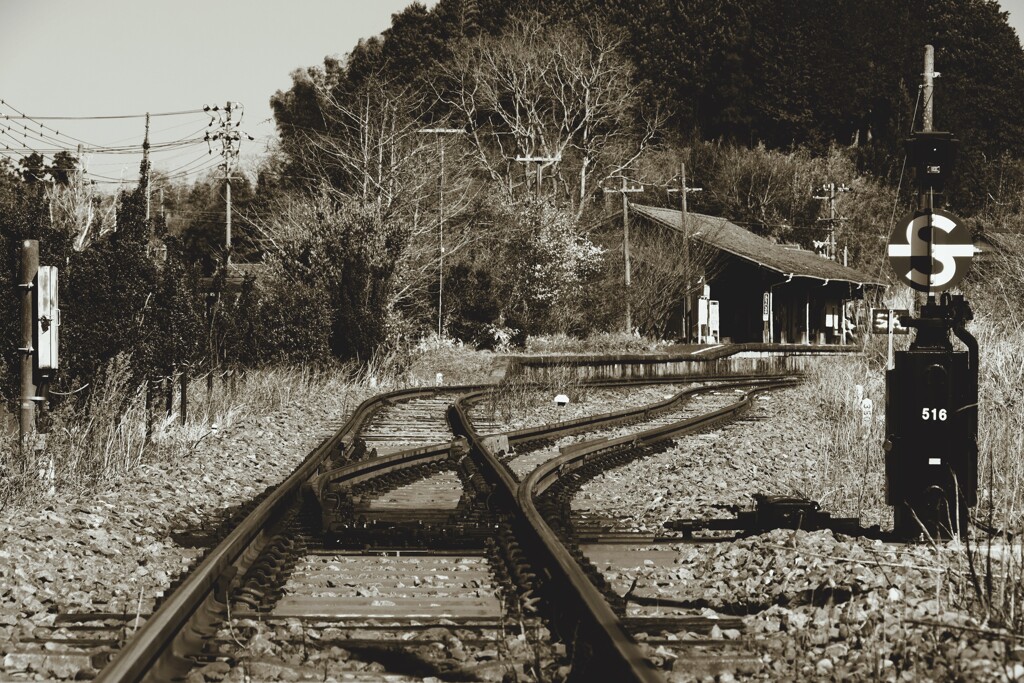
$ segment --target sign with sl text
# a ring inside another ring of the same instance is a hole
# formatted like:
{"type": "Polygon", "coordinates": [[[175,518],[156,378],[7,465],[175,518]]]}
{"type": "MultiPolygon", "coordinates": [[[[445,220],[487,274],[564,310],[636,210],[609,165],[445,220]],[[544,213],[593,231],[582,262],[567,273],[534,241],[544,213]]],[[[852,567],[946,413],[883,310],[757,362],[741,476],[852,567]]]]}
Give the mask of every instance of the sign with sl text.
{"type": "Polygon", "coordinates": [[[946,211],[935,210],[922,214],[912,214],[903,218],[892,232],[888,244],[888,256],[890,264],[901,281],[916,290],[931,293],[941,292],[958,284],[966,275],[970,268],[975,251],[971,234],[958,217],[946,211]]]}
{"type": "Polygon", "coordinates": [[[899,316],[910,316],[909,309],[871,309],[871,329],[872,333],[885,334],[889,333],[896,334],[909,334],[909,328],[902,326],[899,321],[899,316]]]}

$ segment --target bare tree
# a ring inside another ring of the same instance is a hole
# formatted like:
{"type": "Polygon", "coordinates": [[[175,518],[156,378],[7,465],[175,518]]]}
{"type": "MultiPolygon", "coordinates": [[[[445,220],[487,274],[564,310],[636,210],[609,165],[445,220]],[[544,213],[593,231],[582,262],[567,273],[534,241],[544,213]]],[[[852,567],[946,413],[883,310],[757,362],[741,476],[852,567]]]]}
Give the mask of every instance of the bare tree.
{"type": "Polygon", "coordinates": [[[92,186],[86,183],[81,169],[70,174],[67,184],[54,184],[47,187],[46,192],[50,215],[51,225],[74,236],[73,247],[76,251],[82,251],[93,241],[114,228],[113,212],[115,211],[116,198],[107,202],[105,209],[102,201],[94,192],[92,186]]]}
{"type": "Polygon", "coordinates": [[[593,184],[628,167],[646,149],[660,124],[659,117],[643,118],[636,102],[637,88],[631,83],[631,67],[618,51],[623,39],[605,28],[593,27],[581,30],[565,25],[550,25],[537,15],[515,20],[500,36],[483,35],[464,44],[450,64],[439,66],[444,77],[438,85],[438,96],[445,105],[470,125],[470,140],[477,160],[482,168],[511,193],[515,186],[515,157],[546,158],[542,171],[557,163],[566,197],[581,207],[593,184]]]}
{"type": "Polygon", "coordinates": [[[682,231],[647,221],[638,221],[637,228],[631,233],[632,275],[631,291],[635,324],[642,333],[657,338],[665,338],[669,332],[668,326],[680,302],[692,294],[701,282],[705,282],[719,272],[722,264],[718,250],[711,246],[713,226],[705,222],[698,231],[691,225],[689,251],[689,270],[683,257],[685,236],[682,231]]]}
{"type": "MultiPolygon", "coordinates": [[[[431,134],[419,120],[430,104],[423,90],[415,86],[397,85],[372,77],[352,92],[326,83],[317,83],[317,100],[325,130],[297,131],[302,161],[312,191],[303,197],[285,196],[268,214],[254,221],[266,245],[279,250],[285,243],[306,239],[319,222],[314,217],[330,214],[331,208],[353,201],[376,207],[383,220],[400,227],[405,247],[398,253],[391,305],[398,307],[427,300],[426,291],[441,279],[444,259],[458,255],[477,237],[461,217],[477,190],[471,179],[466,161],[467,145],[460,137],[431,134]]],[[[435,122],[430,129],[445,125],[435,122]]]]}

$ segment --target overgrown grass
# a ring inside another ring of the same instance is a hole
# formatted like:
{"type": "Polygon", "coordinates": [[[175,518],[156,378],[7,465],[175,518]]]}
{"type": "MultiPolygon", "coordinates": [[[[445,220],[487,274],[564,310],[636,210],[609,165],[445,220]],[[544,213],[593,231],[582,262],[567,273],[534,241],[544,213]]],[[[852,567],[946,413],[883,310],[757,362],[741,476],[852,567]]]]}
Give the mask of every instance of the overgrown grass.
{"type": "Polygon", "coordinates": [[[440,372],[444,385],[495,381],[505,362],[492,354],[471,351],[454,342],[434,339],[412,347],[378,355],[363,365],[352,363],[327,367],[289,366],[216,373],[209,391],[206,376],[193,377],[189,385],[186,422],[180,421],[181,385],[175,378],[171,414],[165,414],[165,395],[156,396],[150,415],[146,408],[146,386],[131,381],[128,357],[118,357],[93,381],[88,397],[80,403],[71,398],[50,414],[50,431],[30,444],[24,455],[19,455],[17,434],[0,437],[0,506],[29,504],[67,493],[94,490],[136,470],[143,462],[170,462],[190,456],[214,431],[230,428],[244,417],[268,415],[298,401],[327,395],[341,396],[345,413],[371,394],[402,387],[434,385],[440,372]]]}
{"type": "Polygon", "coordinates": [[[361,366],[357,374],[359,380],[382,390],[405,387],[435,385],[439,382],[445,385],[475,384],[495,382],[504,374],[505,359],[488,351],[479,351],[468,348],[459,340],[432,335],[417,342],[380,350],[366,363],[361,366]]]}
{"type": "Polygon", "coordinates": [[[556,365],[547,368],[541,379],[527,379],[524,375],[515,374],[505,377],[486,395],[484,407],[491,419],[507,422],[513,418],[527,413],[531,407],[551,402],[559,394],[565,394],[572,403],[585,401],[590,387],[580,379],[572,366],[556,365]]]}
{"type": "Polygon", "coordinates": [[[808,493],[835,515],[860,516],[869,523],[884,523],[889,512],[884,500],[884,463],[882,445],[884,441],[885,373],[885,340],[869,339],[864,355],[834,358],[814,366],[810,372],[804,396],[815,405],[817,422],[821,427],[817,444],[819,472],[813,480],[817,488],[808,493]],[[871,413],[866,425],[863,405],[865,399],[871,400],[871,413]]]}
{"type": "Polygon", "coordinates": [[[93,490],[134,471],[143,463],[188,457],[213,430],[230,427],[242,416],[264,416],[305,397],[330,394],[343,396],[345,410],[353,404],[347,397],[359,385],[353,365],[318,369],[306,367],[280,367],[217,375],[210,393],[204,377],[195,378],[189,385],[186,422],[180,421],[180,386],[176,381],[171,414],[165,414],[163,396],[156,401],[152,411],[146,411],[146,385],[132,383],[126,357],[118,357],[97,378],[87,399],[81,404],[69,401],[52,413],[49,433],[38,436],[20,456],[16,435],[8,436],[0,446],[0,506],[26,504],[60,494],[93,490]]]}
{"type": "Polygon", "coordinates": [[[554,354],[559,353],[574,354],[623,353],[643,353],[656,351],[661,347],[666,346],[669,342],[649,339],[622,332],[605,332],[593,334],[585,338],[577,338],[564,335],[549,335],[528,337],[524,352],[539,354],[554,354]]]}
{"type": "MultiPolygon", "coordinates": [[[[881,446],[885,440],[884,427],[886,342],[883,335],[869,340],[864,356],[831,359],[810,371],[808,395],[817,402],[817,413],[821,426],[821,495],[831,508],[837,506],[843,513],[855,513],[885,504],[879,493],[885,476],[881,446]],[[863,396],[873,401],[873,414],[869,427],[861,426],[861,411],[856,392],[858,384],[863,388],[863,396]]],[[[1012,328],[987,320],[980,320],[968,326],[980,343],[979,414],[979,514],[1000,527],[1020,527],[1024,519],[1024,406],[1024,326],[1012,328]]]]}
{"type": "MultiPolygon", "coordinates": [[[[972,512],[971,538],[962,546],[962,554],[937,557],[955,603],[989,624],[1019,632],[1024,631],[1024,565],[1019,540],[1024,528],[1024,328],[1024,324],[982,318],[967,326],[980,344],[978,505],[972,512]]],[[[891,509],[884,502],[884,477],[885,337],[870,340],[864,356],[832,359],[811,370],[807,395],[817,402],[817,416],[822,427],[820,471],[814,495],[834,514],[862,515],[866,522],[891,526],[891,509]],[[874,409],[870,425],[861,427],[861,410],[857,400],[856,385],[863,386],[863,396],[873,400],[874,409]]]]}

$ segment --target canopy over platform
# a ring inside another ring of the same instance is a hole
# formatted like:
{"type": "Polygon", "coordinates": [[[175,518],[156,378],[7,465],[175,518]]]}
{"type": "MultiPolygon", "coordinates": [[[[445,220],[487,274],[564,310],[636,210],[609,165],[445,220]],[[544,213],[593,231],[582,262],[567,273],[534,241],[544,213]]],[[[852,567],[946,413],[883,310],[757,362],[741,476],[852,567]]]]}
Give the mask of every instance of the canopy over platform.
{"type": "MultiPolygon", "coordinates": [[[[887,284],[859,271],[801,249],[784,246],[757,235],[723,218],[688,212],[688,232],[692,239],[699,240],[723,252],[728,253],[785,276],[813,278],[824,281],[839,281],[861,286],[865,285],[883,287],[887,284]]],[[[682,213],[678,210],[633,204],[629,207],[634,213],[673,230],[682,231],[682,213]]]]}

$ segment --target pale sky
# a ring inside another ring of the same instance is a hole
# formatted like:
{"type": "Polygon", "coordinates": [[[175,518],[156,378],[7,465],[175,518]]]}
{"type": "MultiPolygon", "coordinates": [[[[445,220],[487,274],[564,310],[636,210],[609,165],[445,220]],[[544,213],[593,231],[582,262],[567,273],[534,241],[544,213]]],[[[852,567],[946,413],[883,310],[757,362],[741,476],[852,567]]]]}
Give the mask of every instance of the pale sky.
{"type": "MultiPolygon", "coordinates": [[[[10,106],[29,116],[101,116],[201,110],[203,106],[238,101],[245,105],[241,128],[257,139],[243,142],[243,168],[250,166],[275,133],[269,101],[275,91],[290,88],[292,70],[321,64],[326,55],[345,56],[360,39],[377,35],[390,26],[391,15],[409,5],[412,0],[215,0],[0,0],[0,100],[0,154],[5,154],[4,145],[75,149],[79,140],[98,146],[142,145],[144,118],[101,121],[79,120],[39,120],[49,141],[39,141],[39,125],[25,120],[4,120],[3,115],[16,115],[10,106]]],[[[203,136],[210,118],[202,112],[151,119],[151,144],[203,136]]],[[[218,159],[208,154],[206,142],[153,153],[154,168],[185,173],[216,165],[218,159]]],[[[131,182],[136,178],[141,154],[86,154],[87,169],[96,179],[125,177],[131,182]]],[[[437,0],[422,2],[431,8],[437,0]]]]}
{"type": "MultiPolygon", "coordinates": [[[[246,108],[241,128],[257,139],[243,142],[243,169],[252,167],[275,133],[268,101],[273,93],[289,87],[291,70],[322,64],[325,55],[346,55],[359,39],[377,35],[389,26],[391,15],[408,5],[410,0],[170,0],[0,0],[0,101],[0,153],[18,159],[3,146],[73,150],[80,140],[91,146],[141,145],[144,129],[143,118],[108,120],[39,120],[47,129],[23,119],[3,120],[17,110],[32,117],[69,116],[87,117],[201,110],[203,106],[238,100],[246,108]],[[39,141],[40,132],[50,140],[39,141]]],[[[153,152],[154,167],[192,177],[219,162],[204,142],[153,152]]],[[[136,177],[140,154],[87,153],[86,166],[91,176],[112,189],[123,175],[130,183],[136,177]]],[[[152,119],[151,142],[157,145],[204,135],[210,118],[201,112],[152,119]]],[[[1024,35],[1024,0],[1001,0],[1018,35],[1024,35]]],[[[941,55],[937,55],[937,69],[941,71],[941,55]]],[[[438,0],[425,0],[428,7],[438,0]]]]}

